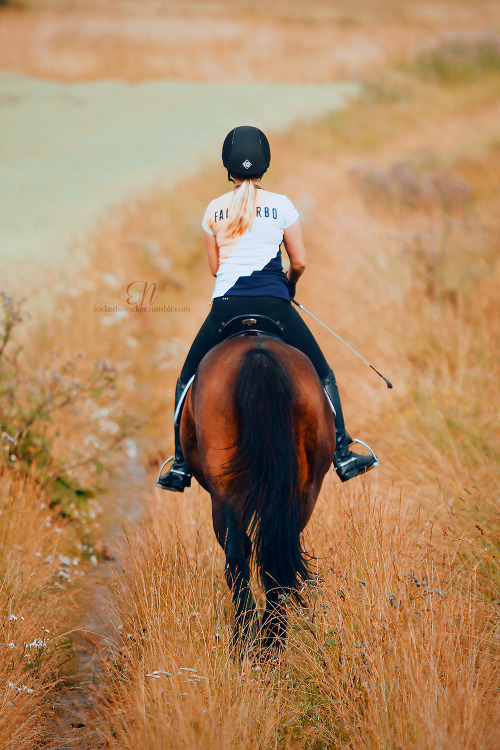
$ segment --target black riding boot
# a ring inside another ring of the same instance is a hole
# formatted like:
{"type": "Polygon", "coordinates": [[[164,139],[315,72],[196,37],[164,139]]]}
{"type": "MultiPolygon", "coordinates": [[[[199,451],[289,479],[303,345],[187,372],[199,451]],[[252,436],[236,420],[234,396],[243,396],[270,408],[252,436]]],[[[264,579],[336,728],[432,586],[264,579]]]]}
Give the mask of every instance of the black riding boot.
{"type": "Polygon", "coordinates": [[[329,373],[322,383],[327,394],[335,410],[336,446],[333,461],[335,470],[342,482],[345,482],[378,466],[378,460],[374,454],[367,456],[357,454],[349,450],[349,446],[354,442],[346,431],[344,421],[339,392],[333,371],[330,369],[329,373]]]}
{"type": "MultiPolygon", "coordinates": [[[[174,435],[175,449],[174,462],[168,471],[163,476],[159,476],[156,487],[177,492],[183,492],[185,488],[191,486],[191,474],[183,456],[180,440],[180,422],[182,411],[182,404],[179,413],[174,423],[174,435]]],[[[177,381],[175,393],[175,411],[177,409],[178,404],[186,385],[180,378],[177,381]]]]}

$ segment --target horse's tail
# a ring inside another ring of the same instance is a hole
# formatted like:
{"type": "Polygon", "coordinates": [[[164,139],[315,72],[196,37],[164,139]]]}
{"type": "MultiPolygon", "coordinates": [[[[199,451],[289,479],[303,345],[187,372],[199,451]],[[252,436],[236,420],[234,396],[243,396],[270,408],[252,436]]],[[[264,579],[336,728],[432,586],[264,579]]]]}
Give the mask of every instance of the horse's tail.
{"type": "Polygon", "coordinates": [[[240,440],[227,472],[231,477],[231,489],[243,509],[243,526],[252,539],[252,553],[261,582],[266,589],[277,587],[288,589],[300,602],[299,588],[301,579],[306,581],[310,575],[300,536],[301,497],[298,473],[298,463],[292,409],[294,388],[287,371],[274,355],[262,347],[248,350],[245,355],[236,386],[236,398],[240,421],[240,440]]]}

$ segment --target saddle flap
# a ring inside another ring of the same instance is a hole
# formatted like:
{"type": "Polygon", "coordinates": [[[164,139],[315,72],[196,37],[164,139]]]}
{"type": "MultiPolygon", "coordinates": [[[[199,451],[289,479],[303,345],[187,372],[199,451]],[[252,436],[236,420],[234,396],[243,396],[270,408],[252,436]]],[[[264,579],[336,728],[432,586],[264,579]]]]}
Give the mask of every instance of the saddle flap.
{"type": "Polygon", "coordinates": [[[245,315],[240,315],[233,318],[226,323],[223,323],[219,331],[221,335],[221,341],[234,337],[250,335],[263,335],[283,339],[283,330],[278,321],[276,321],[265,315],[249,313],[245,315]]]}

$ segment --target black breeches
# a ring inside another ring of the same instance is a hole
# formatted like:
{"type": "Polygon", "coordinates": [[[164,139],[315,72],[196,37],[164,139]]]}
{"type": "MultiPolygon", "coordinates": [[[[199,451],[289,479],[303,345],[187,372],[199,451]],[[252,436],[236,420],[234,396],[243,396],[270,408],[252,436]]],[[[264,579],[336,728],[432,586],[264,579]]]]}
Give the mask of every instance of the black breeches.
{"type": "Polygon", "coordinates": [[[185,383],[193,376],[202,359],[208,351],[220,342],[220,327],[236,316],[243,315],[258,314],[265,315],[276,321],[281,325],[285,342],[295,347],[308,356],[316,370],[320,379],[324,379],[328,375],[329,366],[312,333],[289,301],[274,297],[265,297],[232,296],[214,299],[211,310],[193,342],[181,371],[181,379],[185,383]]]}

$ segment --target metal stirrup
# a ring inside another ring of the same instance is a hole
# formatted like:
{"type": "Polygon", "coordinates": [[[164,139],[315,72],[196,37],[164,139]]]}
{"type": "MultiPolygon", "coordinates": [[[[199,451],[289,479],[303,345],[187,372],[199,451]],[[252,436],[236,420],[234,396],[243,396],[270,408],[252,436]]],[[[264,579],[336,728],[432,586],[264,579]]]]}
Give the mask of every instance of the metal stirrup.
{"type": "Polygon", "coordinates": [[[374,452],[369,445],[362,441],[358,439],[353,439],[351,444],[357,443],[362,445],[368,449],[372,455],[375,460],[375,462],[372,466],[371,468],[375,468],[374,467],[379,465],[378,460],[378,458],[374,452]]]}
{"type": "Polygon", "coordinates": [[[162,476],[162,472],[165,466],[171,461],[175,459],[175,455],[173,455],[167,459],[162,465],[159,471],[158,478],[157,482],[158,481],[160,480],[162,476]]]}

